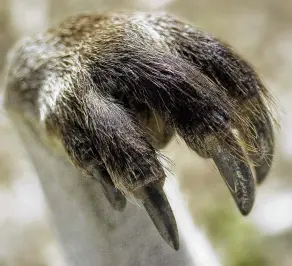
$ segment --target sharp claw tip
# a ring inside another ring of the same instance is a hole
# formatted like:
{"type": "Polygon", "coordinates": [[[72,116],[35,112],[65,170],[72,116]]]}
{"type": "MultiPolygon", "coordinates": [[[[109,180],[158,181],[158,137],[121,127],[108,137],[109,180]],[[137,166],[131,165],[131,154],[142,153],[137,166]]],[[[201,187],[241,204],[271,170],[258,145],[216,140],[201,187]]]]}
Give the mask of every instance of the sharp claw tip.
{"type": "Polygon", "coordinates": [[[178,236],[176,240],[175,238],[172,242],[172,245],[171,245],[174,250],[177,251],[178,251],[180,247],[179,239],[178,236]]]}
{"type": "MultiPolygon", "coordinates": [[[[179,250],[180,245],[178,232],[176,224],[170,226],[167,231],[162,231],[161,228],[157,228],[159,232],[162,237],[169,246],[175,250],[179,250]]],[[[155,226],[157,227],[157,225],[155,226]]]]}
{"type": "Polygon", "coordinates": [[[250,213],[253,207],[253,202],[251,203],[247,206],[238,206],[240,213],[244,216],[248,216],[250,213]]]}
{"type": "Polygon", "coordinates": [[[160,184],[150,184],[145,187],[139,189],[139,192],[135,194],[137,198],[142,198],[142,202],[145,208],[153,222],[158,231],[167,244],[175,250],[179,250],[179,236],[176,221],[173,213],[169,203],[163,189],[160,184]]]}
{"type": "Polygon", "coordinates": [[[248,216],[251,210],[240,210],[241,214],[244,216],[248,216]]]}
{"type": "Polygon", "coordinates": [[[166,241],[167,244],[176,251],[178,251],[180,247],[180,245],[178,233],[176,230],[174,233],[173,231],[171,235],[170,232],[167,234],[161,234],[161,231],[160,233],[165,241],[166,241]]]}

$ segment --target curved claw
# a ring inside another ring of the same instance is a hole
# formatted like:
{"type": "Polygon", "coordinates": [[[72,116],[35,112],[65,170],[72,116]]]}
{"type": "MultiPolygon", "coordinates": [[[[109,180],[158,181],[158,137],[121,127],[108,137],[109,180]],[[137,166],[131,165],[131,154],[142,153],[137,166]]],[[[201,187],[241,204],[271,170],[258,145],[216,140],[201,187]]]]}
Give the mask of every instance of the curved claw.
{"type": "Polygon", "coordinates": [[[125,209],[127,201],[124,195],[116,188],[106,170],[101,168],[99,172],[101,176],[100,181],[102,185],[103,190],[106,197],[109,202],[114,209],[121,212],[125,209]]]}
{"type": "Polygon", "coordinates": [[[269,117],[266,111],[259,117],[252,117],[251,120],[255,130],[256,136],[254,140],[254,145],[258,151],[254,153],[249,153],[250,158],[255,164],[254,168],[255,168],[257,182],[258,184],[262,183],[268,174],[269,170],[270,170],[273,159],[274,149],[274,139],[273,128],[269,117]]]}
{"type": "Polygon", "coordinates": [[[172,210],[165,194],[161,185],[157,183],[151,183],[146,186],[138,189],[135,192],[135,196],[142,201],[142,203],[149,215],[158,231],[163,238],[173,249],[178,250],[179,248],[179,239],[177,226],[175,218],[172,210]]]}
{"type": "Polygon", "coordinates": [[[225,144],[221,144],[217,140],[212,143],[211,146],[210,154],[232,195],[240,211],[243,215],[247,215],[251,210],[253,206],[255,195],[255,184],[252,172],[250,167],[245,159],[245,154],[235,137],[234,137],[232,133],[228,137],[231,142],[233,147],[229,147],[225,144]],[[235,156],[234,151],[237,151],[235,156]]]}
{"type": "Polygon", "coordinates": [[[121,212],[125,209],[126,205],[126,199],[124,195],[110,182],[106,181],[107,180],[102,179],[101,182],[105,195],[112,207],[116,210],[121,212]]]}

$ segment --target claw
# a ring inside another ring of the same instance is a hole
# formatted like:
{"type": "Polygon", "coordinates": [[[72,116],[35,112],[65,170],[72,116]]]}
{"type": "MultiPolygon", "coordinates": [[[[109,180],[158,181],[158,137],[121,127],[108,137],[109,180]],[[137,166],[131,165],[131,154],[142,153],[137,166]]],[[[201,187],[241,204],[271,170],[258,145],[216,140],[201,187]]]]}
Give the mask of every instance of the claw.
{"type": "Polygon", "coordinates": [[[254,153],[250,153],[249,155],[251,159],[255,164],[254,169],[255,167],[256,177],[257,183],[260,184],[266,177],[270,169],[273,160],[274,148],[274,137],[273,130],[271,122],[267,113],[266,112],[259,117],[253,117],[252,122],[255,129],[256,137],[254,141],[254,145],[258,151],[254,153]]]}
{"type": "Polygon", "coordinates": [[[157,183],[151,183],[144,187],[140,188],[135,191],[135,196],[142,201],[142,203],[149,215],[158,231],[163,238],[173,249],[178,250],[179,248],[179,239],[177,226],[175,218],[172,210],[165,194],[161,185],[157,183]]]}
{"type": "Polygon", "coordinates": [[[220,144],[218,140],[214,141],[211,145],[210,154],[231,193],[240,211],[243,215],[247,215],[251,210],[253,206],[255,194],[255,184],[252,172],[249,165],[245,159],[245,154],[241,147],[236,139],[233,134],[230,134],[229,139],[234,147],[227,147],[227,144],[220,144]],[[236,155],[234,154],[234,150],[236,150],[236,155]]]}
{"type": "Polygon", "coordinates": [[[243,137],[246,143],[250,143],[252,148],[248,153],[249,157],[254,164],[254,167],[256,176],[256,180],[258,184],[262,183],[265,179],[268,174],[272,164],[274,152],[274,134],[272,122],[272,118],[261,98],[255,97],[242,105],[243,109],[242,114],[248,122],[248,127],[243,127],[238,124],[238,128],[242,137],[243,137]]]}
{"type": "Polygon", "coordinates": [[[105,169],[100,169],[100,171],[99,171],[101,175],[100,181],[102,185],[104,193],[109,202],[114,209],[121,212],[125,209],[127,201],[125,197],[114,185],[110,178],[110,177],[105,169]]]}
{"type": "Polygon", "coordinates": [[[122,211],[121,212],[125,209],[126,203],[126,199],[125,197],[113,184],[102,179],[101,182],[102,185],[104,190],[105,195],[113,208],[118,211],[122,211]]]}

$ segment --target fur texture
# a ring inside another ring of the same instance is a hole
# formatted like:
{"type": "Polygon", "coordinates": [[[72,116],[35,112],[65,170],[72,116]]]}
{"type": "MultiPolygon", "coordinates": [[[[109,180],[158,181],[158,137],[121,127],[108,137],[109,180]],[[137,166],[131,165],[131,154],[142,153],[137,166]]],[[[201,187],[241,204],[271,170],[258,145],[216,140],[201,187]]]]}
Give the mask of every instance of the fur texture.
{"type": "Polygon", "coordinates": [[[273,152],[274,142],[271,116],[266,107],[268,92],[251,66],[232,50],[228,45],[190,25],[165,14],[130,13],[109,13],[107,14],[87,14],[70,17],[59,25],[42,34],[25,40],[16,47],[10,59],[8,74],[6,96],[6,104],[30,120],[34,124],[44,128],[45,134],[50,138],[58,139],[62,144],[75,165],[92,177],[97,170],[105,173],[105,178],[117,189],[117,193],[133,194],[137,197],[140,188],[156,182],[162,185],[166,176],[160,163],[157,149],[166,145],[174,133],[178,133],[192,149],[202,156],[213,159],[243,214],[247,214],[252,208],[254,197],[254,179],[250,169],[250,159],[255,163],[256,178],[259,183],[265,178],[270,168],[273,152]],[[237,128],[246,147],[242,146],[231,131],[237,128]],[[250,146],[248,159],[245,148],[250,146]]]}

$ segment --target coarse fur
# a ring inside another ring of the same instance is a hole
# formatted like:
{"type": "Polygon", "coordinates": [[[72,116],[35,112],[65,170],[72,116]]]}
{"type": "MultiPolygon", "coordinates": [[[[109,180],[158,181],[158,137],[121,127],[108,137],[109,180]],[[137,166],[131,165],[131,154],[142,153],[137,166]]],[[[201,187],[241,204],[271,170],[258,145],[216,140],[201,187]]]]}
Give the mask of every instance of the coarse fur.
{"type": "Polygon", "coordinates": [[[255,163],[256,180],[260,182],[265,178],[270,168],[274,146],[274,140],[270,114],[267,109],[268,92],[253,68],[228,46],[212,36],[190,25],[165,14],[131,13],[108,13],[104,14],[88,14],[73,16],[44,33],[25,40],[16,47],[10,59],[6,89],[6,106],[22,114],[24,118],[43,129],[47,138],[51,140],[58,140],[65,149],[73,163],[88,175],[93,177],[95,171],[101,172],[107,184],[115,188],[121,199],[123,194],[131,194],[139,198],[139,189],[156,182],[162,186],[166,175],[159,159],[159,149],[165,146],[175,133],[181,136],[192,149],[202,156],[213,159],[243,214],[247,214],[252,208],[254,197],[254,179],[250,169],[249,160],[255,163]],[[232,133],[234,129],[238,129],[240,138],[246,143],[246,147],[232,133]]]}

